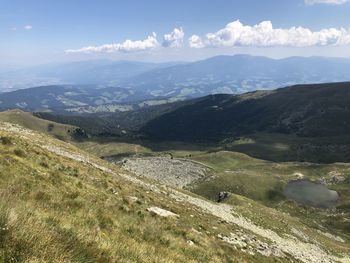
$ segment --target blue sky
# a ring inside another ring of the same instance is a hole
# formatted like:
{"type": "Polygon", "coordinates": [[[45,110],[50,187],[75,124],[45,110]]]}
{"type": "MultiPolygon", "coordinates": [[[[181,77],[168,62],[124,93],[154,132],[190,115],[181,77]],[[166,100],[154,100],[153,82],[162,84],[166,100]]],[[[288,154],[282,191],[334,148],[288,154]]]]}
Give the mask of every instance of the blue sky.
{"type": "Polygon", "coordinates": [[[350,3],[346,0],[190,0],[167,1],[163,0],[130,0],[126,1],[110,0],[59,0],[0,0],[0,64],[34,64],[102,58],[151,61],[193,60],[209,57],[214,55],[244,53],[274,57],[283,57],[295,55],[317,55],[350,57],[350,3]]]}

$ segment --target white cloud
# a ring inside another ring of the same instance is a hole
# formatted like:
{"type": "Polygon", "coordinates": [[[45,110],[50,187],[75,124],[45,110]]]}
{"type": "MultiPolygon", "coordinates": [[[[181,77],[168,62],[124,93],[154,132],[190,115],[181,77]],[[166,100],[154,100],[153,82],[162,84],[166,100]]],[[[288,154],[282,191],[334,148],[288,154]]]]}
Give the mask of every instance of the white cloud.
{"type": "Polygon", "coordinates": [[[305,4],[310,5],[318,4],[322,4],[339,5],[343,4],[350,1],[348,0],[305,0],[305,4]]]}
{"type": "Polygon", "coordinates": [[[165,47],[181,47],[183,43],[184,36],[184,32],[182,28],[181,27],[179,28],[174,28],[174,29],[171,33],[167,34],[164,35],[163,40],[162,46],[165,47]]]}
{"type": "Polygon", "coordinates": [[[67,53],[101,53],[124,52],[129,52],[149,50],[156,48],[159,46],[159,42],[157,40],[156,35],[154,32],[144,40],[131,41],[133,40],[127,40],[121,43],[107,44],[106,44],[99,46],[89,46],[78,49],[71,49],[64,51],[67,53]]]}
{"type": "Polygon", "coordinates": [[[264,21],[254,26],[244,25],[238,20],[237,20],[228,24],[222,29],[214,33],[208,33],[205,37],[201,38],[194,34],[189,40],[189,46],[194,48],[209,47],[223,47],[242,46],[263,47],[278,46],[301,47],[317,46],[342,45],[350,45],[350,30],[342,28],[338,29],[334,28],[323,29],[319,31],[313,31],[307,28],[302,27],[280,28],[273,28],[271,21],[264,21]]]}
{"type": "Polygon", "coordinates": [[[204,43],[203,43],[201,38],[200,37],[196,35],[193,35],[189,38],[188,43],[189,41],[189,46],[192,48],[200,48],[204,47],[204,43]]]}
{"type": "Polygon", "coordinates": [[[23,28],[26,30],[31,30],[33,27],[30,25],[25,25],[23,28]]]}

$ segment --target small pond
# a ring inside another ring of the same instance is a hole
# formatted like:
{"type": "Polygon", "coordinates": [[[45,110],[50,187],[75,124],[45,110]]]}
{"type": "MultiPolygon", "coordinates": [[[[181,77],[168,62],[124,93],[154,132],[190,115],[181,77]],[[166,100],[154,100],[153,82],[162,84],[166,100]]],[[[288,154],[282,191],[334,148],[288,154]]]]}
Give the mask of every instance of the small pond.
{"type": "Polygon", "coordinates": [[[300,180],[293,180],[288,183],[285,188],[284,193],[286,197],[295,201],[299,203],[319,208],[331,208],[335,206],[339,198],[339,196],[337,192],[333,190],[328,189],[327,186],[318,182],[314,182],[309,180],[302,179],[300,180]]]}

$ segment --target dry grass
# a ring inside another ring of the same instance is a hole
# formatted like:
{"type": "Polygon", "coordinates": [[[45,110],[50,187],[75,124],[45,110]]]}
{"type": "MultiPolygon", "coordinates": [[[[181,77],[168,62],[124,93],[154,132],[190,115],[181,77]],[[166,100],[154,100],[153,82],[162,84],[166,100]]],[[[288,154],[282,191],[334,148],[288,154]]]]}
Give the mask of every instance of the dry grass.
{"type": "Polygon", "coordinates": [[[97,169],[50,153],[39,147],[5,132],[1,131],[0,136],[10,138],[12,145],[0,144],[0,239],[0,262],[233,262],[252,257],[252,261],[271,260],[266,258],[248,256],[216,240],[217,233],[230,230],[226,225],[220,225],[214,217],[202,215],[203,219],[189,217],[189,211],[196,213],[194,208],[175,203],[165,196],[150,192],[125,182],[119,178],[113,178],[97,169]],[[145,211],[148,206],[159,206],[181,215],[180,219],[160,218],[145,211]],[[191,246],[186,242],[190,239],[196,243],[191,246]],[[211,230],[214,224],[218,225],[216,232],[211,230]],[[200,233],[192,229],[198,229],[200,233]]]}
{"type": "MultiPolygon", "coordinates": [[[[51,144],[70,151],[83,154],[83,152],[73,146],[36,133],[31,135],[35,140],[26,140],[10,132],[0,131],[0,138],[8,138],[9,143],[0,143],[0,262],[279,262],[290,261],[290,258],[265,257],[260,254],[251,255],[221,241],[216,237],[220,233],[227,234],[238,229],[235,225],[227,224],[189,204],[175,201],[163,193],[156,193],[126,181],[121,177],[114,177],[90,165],[59,156],[44,149],[33,141],[37,140],[42,145],[51,144]],[[151,206],[157,206],[179,214],[180,218],[162,218],[149,213],[146,209],[151,206]],[[194,245],[188,244],[189,239],[194,245]]],[[[90,155],[94,162],[109,168],[117,173],[122,172],[116,167],[90,155]]],[[[259,214],[267,214],[264,207],[259,205],[259,214]]],[[[347,250],[334,247],[340,251],[347,250]]],[[[241,207],[247,207],[247,202],[241,207]]],[[[333,242],[329,247],[333,249],[333,242]]]]}
{"type": "Polygon", "coordinates": [[[8,122],[20,125],[27,128],[48,134],[56,138],[67,141],[72,140],[73,132],[77,127],[70,125],[61,124],[46,120],[36,117],[31,113],[22,111],[17,109],[15,110],[11,110],[0,112],[0,121],[4,122],[8,122]]]}

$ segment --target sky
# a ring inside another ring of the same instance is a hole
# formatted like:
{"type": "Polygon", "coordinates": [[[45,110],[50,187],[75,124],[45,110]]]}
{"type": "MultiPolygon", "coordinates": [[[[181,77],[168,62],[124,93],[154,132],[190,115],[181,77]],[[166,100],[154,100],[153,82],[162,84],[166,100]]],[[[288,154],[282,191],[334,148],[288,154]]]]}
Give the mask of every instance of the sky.
{"type": "Polygon", "coordinates": [[[261,55],[277,58],[292,56],[317,56],[350,57],[350,0],[179,0],[173,1],[155,0],[5,0],[0,0],[0,67],[15,65],[30,65],[96,59],[131,60],[159,62],[172,61],[193,61],[217,55],[230,55],[242,53],[256,55],[261,55]]]}

